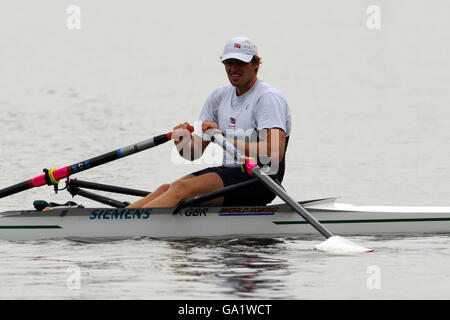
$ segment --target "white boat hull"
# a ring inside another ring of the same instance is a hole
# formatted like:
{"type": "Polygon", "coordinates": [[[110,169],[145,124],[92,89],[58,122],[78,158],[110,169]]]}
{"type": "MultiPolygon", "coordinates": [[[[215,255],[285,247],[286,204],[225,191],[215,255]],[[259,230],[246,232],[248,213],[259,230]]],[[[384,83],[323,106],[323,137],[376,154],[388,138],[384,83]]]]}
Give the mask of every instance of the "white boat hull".
{"type": "MultiPolygon", "coordinates": [[[[44,212],[28,211],[5,212],[0,214],[0,240],[27,240],[63,238],[82,240],[118,239],[140,237],[146,237],[168,239],[199,238],[274,237],[310,235],[318,235],[317,231],[286,205],[271,205],[262,207],[204,207],[186,208],[174,215],[170,209],[63,208],[44,212]]],[[[333,233],[337,235],[415,234],[434,233],[450,233],[450,207],[399,207],[377,206],[359,206],[336,203],[333,198],[320,201],[310,201],[303,206],[333,233]]]]}

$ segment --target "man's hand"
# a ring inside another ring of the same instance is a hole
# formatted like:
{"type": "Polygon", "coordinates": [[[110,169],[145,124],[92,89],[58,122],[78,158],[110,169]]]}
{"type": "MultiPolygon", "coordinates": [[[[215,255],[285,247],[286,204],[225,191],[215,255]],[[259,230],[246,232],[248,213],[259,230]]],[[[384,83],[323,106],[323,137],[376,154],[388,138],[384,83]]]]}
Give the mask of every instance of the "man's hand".
{"type": "Polygon", "coordinates": [[[208,120],[204,120],[202,124],[202,131],[205,132],[211,129],[219,129],[219,127],[217,123],[208,120]]]}
{"type": "Polygon", "coordinates": [[[173,129],[173,134],[172,136],[175,144],[177,145],[183,141],[185,139],[187,144],[190,141],[192,137],[191,132],[187,128],[192,126],[187,122],[183,122],[185,123],[177,125],[173,129]]]}

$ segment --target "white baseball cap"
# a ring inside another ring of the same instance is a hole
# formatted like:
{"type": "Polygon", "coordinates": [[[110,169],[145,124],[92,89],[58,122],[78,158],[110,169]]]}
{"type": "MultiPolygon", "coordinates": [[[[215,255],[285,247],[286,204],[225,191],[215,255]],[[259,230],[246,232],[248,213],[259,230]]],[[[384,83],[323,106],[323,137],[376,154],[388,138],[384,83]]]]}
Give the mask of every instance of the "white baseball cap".
{"type": "Polygon", "coordinates": [[[228,41],[224,49],[223,54],[221,57],[222,62],[228,59],[237,59],[248,63],[252,60],[253,56],[257,55],[257,48],[255,44],[248,38],[244,37],[236,37],[228,41]]]}

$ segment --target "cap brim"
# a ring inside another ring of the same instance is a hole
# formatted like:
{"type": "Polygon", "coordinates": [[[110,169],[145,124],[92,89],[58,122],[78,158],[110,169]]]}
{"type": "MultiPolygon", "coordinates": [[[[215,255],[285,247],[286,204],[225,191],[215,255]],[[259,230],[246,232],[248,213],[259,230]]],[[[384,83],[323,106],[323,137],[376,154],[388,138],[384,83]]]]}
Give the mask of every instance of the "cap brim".
{"type": "Polygon", "coordinates": [[[247,63],[251,61],[253,57],[253,55],[241,53],[236,52],[233,52],[225,54],[221,57],[221,60],[222,62],[229,59],[237,59],[243,61],[247,63]]]}

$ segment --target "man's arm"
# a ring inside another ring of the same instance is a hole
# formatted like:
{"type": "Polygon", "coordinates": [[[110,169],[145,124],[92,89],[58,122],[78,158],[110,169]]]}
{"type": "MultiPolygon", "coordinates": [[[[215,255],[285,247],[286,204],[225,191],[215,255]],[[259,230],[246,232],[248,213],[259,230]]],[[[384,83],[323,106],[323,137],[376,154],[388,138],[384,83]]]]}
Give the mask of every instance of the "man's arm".
{"type": "MultiPolygon", "coordinates": [[[[272,163],[279,163],[282,159],[284,154],[286,134],[284,130],[279,128],[271,128],[269,129],[262,129],[259,133],[259,142],[248,142],[240,140],[232,140],[233,144],[242,152],[248,156],[257,159],[258,157],[265,156],[269,157],[272,163]]],[[[202,131],[204,132],[213,129],[218,129],[218,125],[211,121],[205,120],[202,125],[202,131]]],[[[210,141],[203,140],[202,153],[210,141]]],[[[196,136],[201,140],[201,137],[196,136]]]]}
{"type": "Polygon", "coordinates": [[[233,143],[238,149],[246,155],[255,159],[266,157],[270,158],[271,163],[277,163],[281,162],[284,154],[286,137],[286,133],[282,129],[278,128],[272,128],[268,129],[264,129],[259,132],[259,142],[247,142],[239,140],[234,140],[233,143]]]}

